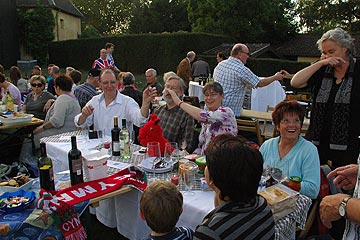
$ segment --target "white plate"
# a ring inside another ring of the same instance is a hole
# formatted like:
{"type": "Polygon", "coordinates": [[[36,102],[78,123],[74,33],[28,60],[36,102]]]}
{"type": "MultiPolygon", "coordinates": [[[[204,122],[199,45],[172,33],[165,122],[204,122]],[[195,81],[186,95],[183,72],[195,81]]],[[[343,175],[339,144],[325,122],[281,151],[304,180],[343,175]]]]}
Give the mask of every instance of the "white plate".
{"type": "Polygon", "coordinates": [[[152,172],[159,173],[163,173],[171,171],[171,165],[164,168],[160,168],[152,169],[153,163],[153,162],[155,159],[155,157],[152,157],[145,159],[141,162],[140,167],[144,169],[147,173],[148,172],[154,173],[152,172]]]}

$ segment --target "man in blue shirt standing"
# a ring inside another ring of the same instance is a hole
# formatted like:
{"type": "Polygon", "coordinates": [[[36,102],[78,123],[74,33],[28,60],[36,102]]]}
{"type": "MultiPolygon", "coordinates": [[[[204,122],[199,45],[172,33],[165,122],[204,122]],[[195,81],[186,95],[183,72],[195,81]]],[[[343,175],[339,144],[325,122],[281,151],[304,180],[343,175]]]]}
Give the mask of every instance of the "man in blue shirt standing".
{"type": "Polygon", "coordinates": [[[236,117],[240,117],[240,114],[242,107],[246,90],[246,85],[250,85],[254,88],[267,86],[271,83],[276,80],[283,80],[283,75],[279,72],[275,73],[273,76],[262,78],[261,79],[252,72],[249,68],[245,66],[247,60],[250,55],[248,47],[244,44],[239,43],[234,45],[231,51],[230,57],[226,60],[220,62],[216,67],[214,71],[214,80],[222,85],[224,92],[224,97],[223,106],[231,108],[233,110],[236,117]]]}

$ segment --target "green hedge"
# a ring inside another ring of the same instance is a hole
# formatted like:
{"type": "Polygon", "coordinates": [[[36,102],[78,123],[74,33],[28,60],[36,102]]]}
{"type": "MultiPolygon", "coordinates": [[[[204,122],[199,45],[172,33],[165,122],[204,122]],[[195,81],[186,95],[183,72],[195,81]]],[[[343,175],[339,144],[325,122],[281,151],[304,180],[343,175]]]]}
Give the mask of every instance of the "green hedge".
{"type": "Polygon", "coordinates": [[[234,42],[234,39],[226,36],[201,33],[163,33],[161,34],[146,34],[122,35],[113,37],[86,39],[80,39],[57,42],[54,42],[49,45],[49,63],[54,63],[63,68],[67,66],[72,66],[78,69],[90,69],[94,60],[98,58],[100,49],[103,48],[106,42],[111,42],[115,44],[115,50],[113,54],[117,66],[123,71],[130,71],[134,73],[143,73],[147,68],[152,67],[156,69],[160,72],[175,71],[178,64],[186,55],[189,50],[193,50],[198,54],[224,43],[234,42]]]}
{"type": "MultiPolygon", "coordinates": [[[[63,68],[70,66],[87,71],[91,66],[94,60],[98,58],[100,49],[103,48],[106,42],[111,42],[115,44],[115,50],[113,54],[117,66],[123,71],[130,71],[136,74],[143,74],[145,70],[151,67],[155,68],[160,74],[169,71],[175,71],[178,64],[185,56],[189,50],[195,51],[199,57],[208,62],[212,72],[217,64],[216,60],[216,56],[204,56],[202,53],[223,43],[232,43],[236,41],[232,38],[226,36],[201,33],[163,33],[161,34],[137,34],[98,38],[80,39],[57,42],[52,42],[49,46],[49,63],[54,63],[63,68]]],[[[246,65],[258,76],[269,76],[282,69],[284,69],[291,73],[294,73],[303,68],[309,65],[309,63],[291,61],[276,59],[249,58],[246,65]]],[[[289,80],[284,80],[283,83],[288,89],[293,90],[290,86],[289,80]]],[[[307,91],[307,89],[301,89],[307,91]]]]}

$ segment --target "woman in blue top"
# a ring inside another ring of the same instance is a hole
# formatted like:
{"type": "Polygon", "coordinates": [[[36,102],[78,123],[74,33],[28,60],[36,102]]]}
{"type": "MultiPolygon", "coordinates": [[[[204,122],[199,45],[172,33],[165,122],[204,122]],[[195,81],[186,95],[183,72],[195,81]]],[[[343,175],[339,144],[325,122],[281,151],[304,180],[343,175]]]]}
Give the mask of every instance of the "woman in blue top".
{"type": "Polygon", "coordinates": [[[280,136],[270,139],[263,143],[260,149],[264,159],[264,168],[268,166],[276,167],[282,170],[285,175],[290,176],[298,176],[302,178],[300,193],[306,195],[312,199],[316,199],[318,195],[320,186],[320,163],[317,148],[309,141],[300,136],[300,132],[304,117],[304,110],[302,106],[295,101],[291,101],[287,102],[282,102],[277,105],[272,115],[273,122],[280,135],[280,136]]]}

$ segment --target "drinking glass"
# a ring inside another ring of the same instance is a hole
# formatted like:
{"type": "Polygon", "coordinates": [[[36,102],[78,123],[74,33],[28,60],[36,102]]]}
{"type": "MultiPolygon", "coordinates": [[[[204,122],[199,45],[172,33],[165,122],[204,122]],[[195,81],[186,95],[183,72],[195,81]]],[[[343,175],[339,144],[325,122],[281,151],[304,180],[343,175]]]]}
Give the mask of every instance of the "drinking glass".
{"type": "Polygon", "coordinates": [[[148,142],[147,145],[146,159],[151,159],[149,158],[153,159],[151,160],[153,164],[152,165],[152,176],[148,178],[148,180],[149,184],[157,179],[155,173],[155,161],[161,158],[160,143],[158,142],[148,142]]]}
{"type": "Polygon", "coordinates": [[[273,158],[271,159],[270,160],[270,165],[269,172],[271,177],[279,183],[287,180],[288,179],[289,171],[288,161],[286,160],[282,160],[274,158],[273,158]]]}
{"type": "Polygon", "coordinates": [[[180,166],[181,170],[183,185],[184,183],[185,190],[184,194],[187,195],[193,195],[196,194],[192,191],[190,191],[194,188],[195,182],[195,175],[198,169],[198,166],[194,163],[190,161],[188,161],[180,166]]]}
{"type": "Polygon", "coordinates": [[[171,166],[171,170],[173,165],[176,161],[178,161],[179,153],[178,144],[175,142],[170,142],[165,144],[164,157],[164,159],[168,166],[171,166]]]}

